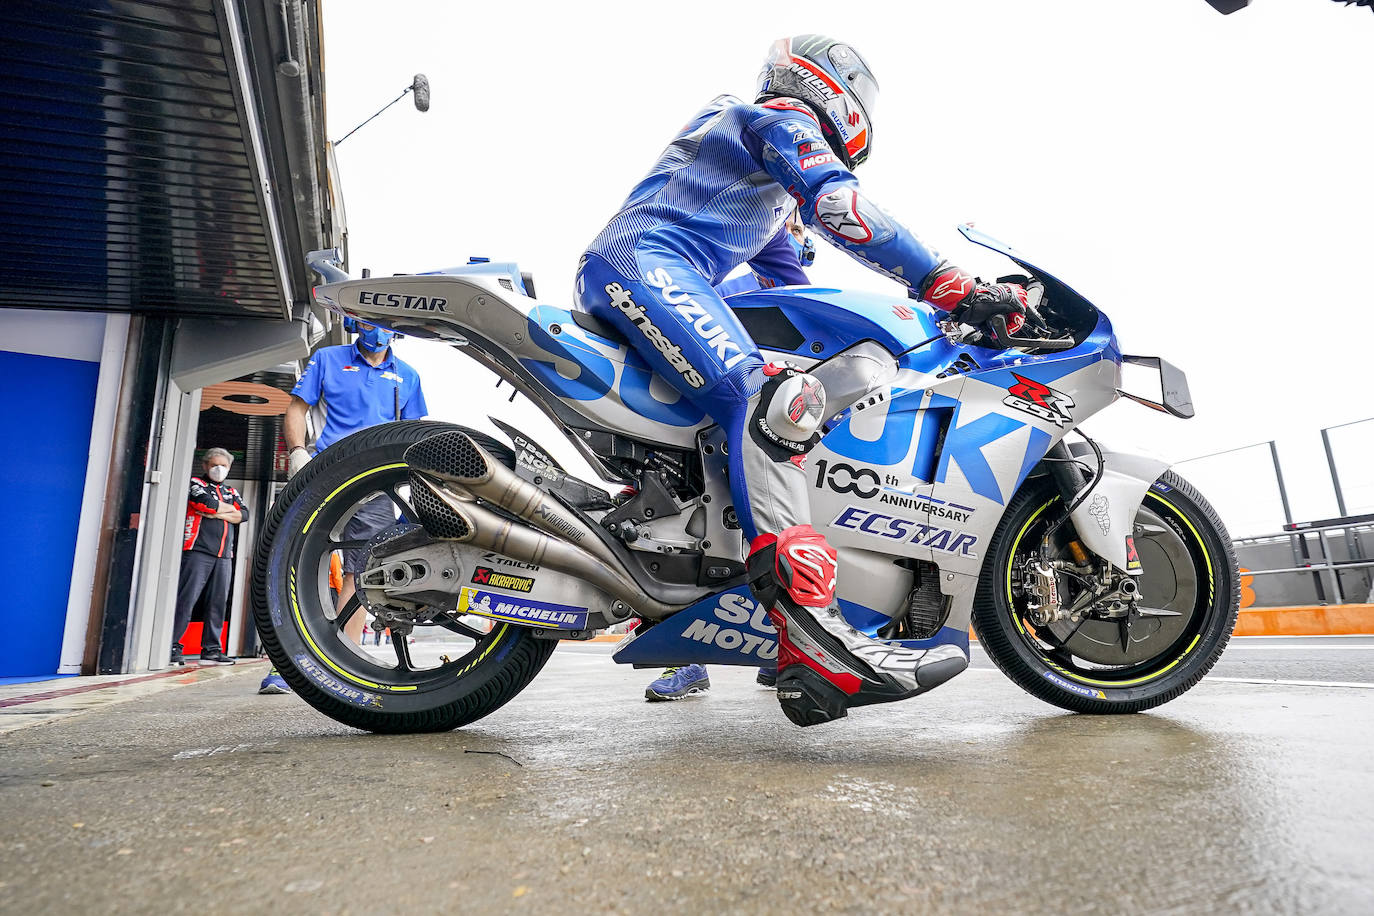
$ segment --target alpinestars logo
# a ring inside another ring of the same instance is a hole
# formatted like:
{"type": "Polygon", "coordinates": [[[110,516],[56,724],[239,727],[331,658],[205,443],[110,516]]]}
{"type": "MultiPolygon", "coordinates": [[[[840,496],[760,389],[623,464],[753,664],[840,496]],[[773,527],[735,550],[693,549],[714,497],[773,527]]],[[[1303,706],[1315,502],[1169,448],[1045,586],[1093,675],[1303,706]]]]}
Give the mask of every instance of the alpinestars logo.
{"type": "Polygon", "coordinates": [[[803,381],[801,391],[792,401],[789,406],[788,415],[791,421],[800,425],[800,421],[805,417],[819,419],[823,406],[820,383],[803,381]]]}
{"type": "Polygon", "coordinates": [[[675,308],[679,315],[689,323],[695,332],[705,343],[707,348],[715,353],[727,371],[732,369],[747,355],[716,318],[673,281],[673,277],[664,269],[660,268],[644,274],[645,282],[660,290],[661,297],[675,308]]]}
{"type": "Polygon", "coordinates": [[[923,298],[950,311],[972,291],[975,281],[973,276],[966,271],[956,268],[952,268],[937,276],[931,287],[925,291],[923,298]]]}
{"type": "Polygon", "coordinates": [[[820,545],[809,543],[797,543],[787,547],[787,556],[792,562],[792,576],[787,588],[793,599],[799,604],[816,607],[823,607],[829,604],[835,590],[837,569],[833,555],[820,545]]]}
{"type": "Polygon", "coordinates": [[[855,243],[864,243],[873,240],[873,233],[858,212],[857,192],[848,188],[842,188],[826,194],[817,199],[815,207],[816,215],[826,230],[841,239],[855,243]]]}
{"type": "Polygon", "coordinates": [[[643,308],[634,302],[629,291],[619,284],[612,282],[603,288],[609,296],[611,305],[621,311],[638,327],[641,332],[679,373],[691,388],[701,388],[704,384],[704,379],[700,373],[683,354],[680,347],[672,342],[648,317],[643,308]]]}
{"type": "Polygon", "coordinates": [[[1076,405],[1073,399],[1065,392],[1051,388],[1033,380],[1011,373],[1018,383],[1008,388],[1008,395],[1002,402],[1006,405],[1063,428],[1074,420],[1068,410],[1076,405]]]}

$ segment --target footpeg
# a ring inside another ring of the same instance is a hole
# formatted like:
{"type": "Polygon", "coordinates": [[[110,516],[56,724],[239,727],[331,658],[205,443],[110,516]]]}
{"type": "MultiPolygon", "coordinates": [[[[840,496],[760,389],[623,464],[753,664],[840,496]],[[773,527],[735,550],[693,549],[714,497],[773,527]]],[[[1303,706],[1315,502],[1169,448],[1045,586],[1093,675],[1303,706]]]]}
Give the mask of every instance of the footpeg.
{"type": "Polygon", "coordinates": [[[847,699],[843,692],[824,678],[804,665],[797,664],[789,666],[779,673],[776,686],[779,703],[786,717],[798,726],[805,727],[847,717],[847,699]]]}

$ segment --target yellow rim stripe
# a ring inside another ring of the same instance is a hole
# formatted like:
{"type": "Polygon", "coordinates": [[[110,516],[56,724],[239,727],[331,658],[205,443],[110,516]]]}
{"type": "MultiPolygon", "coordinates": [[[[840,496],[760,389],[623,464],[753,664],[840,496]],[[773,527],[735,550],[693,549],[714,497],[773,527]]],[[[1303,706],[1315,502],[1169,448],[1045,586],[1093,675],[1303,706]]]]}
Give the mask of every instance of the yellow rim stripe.
{"type": "MultiPolygon", "coordinates": [[[[378,684],[358,677],[340,668],[316,644],[303,620],[297,596],[297,585],[294,564],[290,571],[289,593],[293,614],[300,632],[318,658],[339,675],[357,684],[379,690],[394,692],[407,692],[419,690],[417,686],[398,686],[378,684]]],[[[328,495],[310,516],[302,530],[302,534],[308,532],[321,511],[342,491],[357,482],[376,473],[407,467],[404,461],[373,468],[346,481],[328,495]]],[[[496,636],[484,651],[471,663],[456,675],[460,677],[485,658],[500,643],[508,626],[503,624],[496,636]]]]}
{"type": "MultiPolygon", "coordinates": [[[[1166,673],[1186,658],[1196,646],[1201,637],[1198,633],[1180,656],[1163,668],[1147,676],[1126,681],[1106,681],[1089,678],[1069,671],[1042,657],[1044,663],[1064,676],[1085,684],[1104,687],[1128,687],[1153,680],[1166,673]]],[[[1215,600],[1215,578],[1210,553],[1205,542],[1194,526],[1178,508],[1151,489],[1147,494],[1170,508],[1184,523],[1193,534],[1204,557],[1208,573],[1209,595],[1209,604],[1215,600]]],[[[1019,543],[1033,522],[1058,499],[1057,495],[1035,512],[1018,533],[1012,545],[1011,555],[1015,556],[1019,543]]],[[[1006,594],[1009,605],[1012,605],[1011,577],[1011,565],[1008,564],[1006,580],[1006,594]]],[[[1020,633],[1025,634],[1018,615],[1013,612],[1011,618],[1020,633]]]]}
{"type": "Polygon", "coordinates": [[[501,639],[509,628],[508,624],[502,623],[500,629],[497,631],[496,636],[488,646],[478,657],[471,662],[455,675],[455,677],[461,677],[486,658],[486,657],[496,646],[500,644],[501,639]]]}
{"type": "Polygon", "coordinates": [[[354,477],[342,484],[327,496],[310,516],[302,530],[303,534],[308,532],[322,509],[343,490],[362,479],[382,471],[408,467],[404,461],[373,468],[354,477]]]}
{"type": "Polygon", "coordinates": [[[1209,605],[1215,598],[1215,576],[1210,555],[1203,538],[1184,513],[1166,499],[1151,490],[1146,494],[1168,507],[1180,518],[1193,534],[1202,551],[1208,572],[1209,592],[1209,605]]]}

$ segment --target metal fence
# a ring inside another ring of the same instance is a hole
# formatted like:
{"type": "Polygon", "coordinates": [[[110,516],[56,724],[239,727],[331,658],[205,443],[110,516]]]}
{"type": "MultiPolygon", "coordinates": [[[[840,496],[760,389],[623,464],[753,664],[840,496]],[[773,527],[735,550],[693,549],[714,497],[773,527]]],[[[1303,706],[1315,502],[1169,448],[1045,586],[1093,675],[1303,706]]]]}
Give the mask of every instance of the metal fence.
{"type": "MultiPolygon", "coordinates": [[[[1340,517],[1313,522],[1295,522],[1275,442],[1267,441],[1188,459],[1174,466],[1212,502],[1235,541],[1238,558],[1250,577],[1253,603],[1260,607],[1349,603],[1374,603],[1374,561],[1370,561],[1374,540],[1374,484],[1374,417],[1320,430],[1340,517]]],[[[1297,483],[1310,490],[1313,483],[1308,473],[1297,483]]]]}
{"type": "Polygon", "coordinates": [[[1362,514],[1374,512],[1374,455],[1374,417],[1322,429],[1321,433],[1340,515],[1362,514]]]}
{"type": "Polygon", "coordinates": [[[1284,526],[1285,531],[1235,540],[1238,562],[1251,579],[1248,586],[1252,593],[1251,604],[1260,607],[1374,602],[1374,560],[1369,560],[1369,548],[1374,542],[1374,515],[1284,526]]]}

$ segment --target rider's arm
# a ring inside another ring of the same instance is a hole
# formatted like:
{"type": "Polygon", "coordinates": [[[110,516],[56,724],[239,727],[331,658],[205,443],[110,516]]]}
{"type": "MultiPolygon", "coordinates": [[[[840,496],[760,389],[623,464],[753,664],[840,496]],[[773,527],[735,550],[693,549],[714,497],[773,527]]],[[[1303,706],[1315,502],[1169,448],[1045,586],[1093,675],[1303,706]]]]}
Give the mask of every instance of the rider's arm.
{"type": "Polygon", "coordinates": [[[757,155],[767,172],[797,200],[803,219],[831,243],[849,252],[853,257],[907,286],[911,295],[951,314],[955,320],[981,326],[995,315],[1006,315],[1008,331],[1013,334],[1021,328],[1027,295],[1024,289],[1013,284],[984,283],[967,271],[940,260],[937,253],[865,198],[852,172],[835,156],[822,137],[819,123],[802,103],[779,97],[761,107],[762,114],[750,124],[749,132],[759,144],[757,155]]]}
{"type": "Polygon", "coordinates": [[[854,175],[831,151],[813,114],[801,104],[778,98],[760,108],[761,115],[750,124],[749,133],[759,143],[758,156],[767,172],[797,200],[803,220],[829,242],[841,248],[865,264],[917,291],[939,262],[938,255],[913,234],[865,198],[854,175]]]}
{"type": "Polygon", "coordinates": [[[305,448],[306,420],[310,405],[298,396],[293,395],[284,415],[283,434],[288,451],[305,448]]]}
{"type": "Polygon", "coordinates": [[[310,359],[296,384],[291,391],[291,401],[285,412],[283,428],[283,437],[289,453],[306,447],[306,418],[310,408],[324,396],[325,355],[318,351],[310,359]]]}

